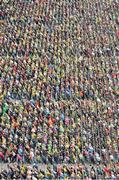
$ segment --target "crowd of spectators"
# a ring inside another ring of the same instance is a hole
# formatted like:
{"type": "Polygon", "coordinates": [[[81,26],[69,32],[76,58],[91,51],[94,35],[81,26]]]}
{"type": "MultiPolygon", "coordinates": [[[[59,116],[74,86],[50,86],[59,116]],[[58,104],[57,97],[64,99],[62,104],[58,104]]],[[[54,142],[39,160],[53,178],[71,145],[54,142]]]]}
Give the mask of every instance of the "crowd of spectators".
{"type": "Polygon", "coordinates": [[[7,169],[1,172],[0,179],[8,177],[12,179],[40,179],[65,178],[90,179],[107,178],[114,179],[119,178],[117,169],[119,160],[118,147],[118,138],[119,132],[118,128],[119,112],[119,48],[118,44],[119,34],[119,5],[118,0],[41,0],[20,0],[18,1],[12,0],[1,1],[1,10],[0,15],[1,30],[0,43],[2,48],[0,54],[0,162],[9,164],[7,169]],[[45,169],[39,169],[39,164],[45,165],[45,169]]]}

